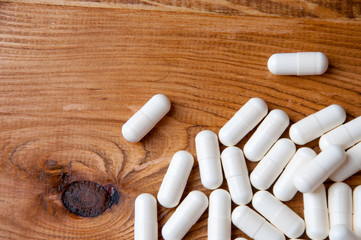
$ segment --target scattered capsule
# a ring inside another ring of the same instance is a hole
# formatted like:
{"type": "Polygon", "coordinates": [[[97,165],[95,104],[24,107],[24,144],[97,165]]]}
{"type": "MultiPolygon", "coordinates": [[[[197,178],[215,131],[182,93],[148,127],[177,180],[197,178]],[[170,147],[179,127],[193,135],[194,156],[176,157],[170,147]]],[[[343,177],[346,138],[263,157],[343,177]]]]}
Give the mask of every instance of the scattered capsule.
{"type": "Polygon", "coordinates": [[[186,234],[192,226],[196,223],[208,206],[208,201],[207,196],[203,193],[199,191],[191,191],[188,195],[177,208],[173,214],[163,227],[162,230],[162,235],[165,240],[181,240],[186,234]]]}
{"type": "Polygon", "coordinates": [[[154,95],[140,110],[138,110],[122,127],[122,134],[125,139],[130,142],[138,142],[163,118],[170,109],[171,105],[169,99],[165,95],[161,94],[154,95]]]}
{"type": "Polygon", "coordinates": [[[196,138],[195,138],[197,157],[199,165],[200,175],[203,186],[209,189],[216,189],[221,185],[223,181],[223,177],[220,159],[220,152],[218,140],[217,135],[213,132],[209,130],[204,130],[197,134],[196,138]]]}
{"type": "Polygon", "coordinates": [[[275,109],[270,112],[262,122],[259,126],[256,131],[244,146],[244,153],[247,159],[251,161],[259,161],[267,152],[282,134],[285,130],[289,124],[289,118],[287,114],[283,111],[278,109],[275,109]]]}
{"type": "Polygon", "coordinates": [[[346,149],[361,141],[361,116],[360,116],[330,131],[321,137],[319,141],[319,145],[321,149],[322,150],[326,149],[328,146],[333,145],[338,145],[342,147],[344,149],[346,149]]]}
{"type": "Polygon", "coordinates": [[[221,189],[217,189],[212,192],[209,199],[209,205],[208,228],[208,240],[231,240],[231,198],[229,194],[226,190],[221,189]]]}
{"type": "Polygon", "coordinates": [[[295,153],[296,149],[295,144],[289,139],[284,138],[279,140],[278,140],[270,150],[259,163],[255,168],[250,175],[250,181],[254,187],[260,190],[264,190],[269,188],[281,173],[283,169],[295,153]]]}
{"type": "Polygon", "coordinates": [[[328,201],[330,221],[330,226],[331,228],[336,225],[341,224],[346,225],[350,229],[352,229],[352,191],[349,185],[342,182],[338,182],[331,185],[328,191],[328,201]]]}
{"type": "Polygon", "coordinates": [[[297,190],[303,193],[307,193],[312,192],[326,180],[345,160],[345,156],[346,156],[345,152],[341,147],[336,145],[332,145],[320,153],[311,161],[305,166],[299,170],[295,177],[294,182],[297,190]]]}
{"type": "Polygon", "coordinates": [[[292,141],[294,141],[296,144],[303,145],[319,137],[326,132],[340,125],[345,121],[346,117],[346,113],[344,109],[339,105],[333,104],[317,112],[306,117],[292,125],[290,128],[289,134],[292,141]]]}
{"type": "Polygon", "coordinates": [[[302,218],[300,217],[291,209],[276,198],[270,193],[266,191],[259,191],[254,194],[252,202],[253,207],[263,216],[268,220],[288,237],[291,238],[296,238],[302,235],[305,230],[305,224],[302,218]]]}
{"type": "Polygon", "coordinates": [[[330,231],[329,238],[331,240],[359,240],[359,239],[356,234],[349,229],[346,225],[340,224],[338,225],[332,226],[330,231]]]}
{"type": "Polygon", "coordinates": [[[237,112],[236,112],[234,116],[222,127],[219,132],[219,138],[222,144],[226,146],[234,146],[264,118],[268,111],[267,104],[262,99],[258,98],[252,98],[237,112]]]}
{"type": "Polygon", "coordinates": [[[251,238],[255,240],[265,240],[263,239],[272,240],[285,240],[285,236],[276,228],[268,222],[261,216],[253,210],[246,206],[238,206],[232,213],[232,223],[239,229],[251,238]]]}
{"type": "Polygon", "coordinates": [[[285,169],[276,182],[273,188],[273,193],[279,200],[284,201],[290,201],[294,197],[297,192],[297,190],[294,184],[294,178],[298,170],[303,166],[309,163],[311,160],[315,158],[317,154],[312,149],[305,147],[298,149],[288,164],[285,169]]]}
{"type": "Polygon", "coordinates": [[[185,151],[177,151],[174,155],[166,173],[163,180],[161,185],[157,196],[159,203],[163,206],[167,208],[172,208],[178,205],[184,190],[194,162],[193,156],[189,152],[185,151]]]}
{"type": "Polygon", "coordinates": [[[353,230],[360,239],[361,239],[361,184],[354,189],[353,196],[353,230]]]}
{"type": "Polygon", "coordinates": [[[280,53],[274,54],[269,58],[268,63],[268,68],[271,73],[277,75],[322,75],[327,70],[328,66],[328,59],[324,53],[320,52],[299,52],[295,53],[280,53]]]}
{"type": "Polygon", "coordinates": [[[157,204],[156,200],[152,195],[147,193],[143,193],[136,198],[135,203],[135,212],[134,235],[134,240],[158,240],[158,234],[157,211],[157,204]]]}
{"type": "Polygon", "coordinates": [[[247,167],[245,161],[242,150],[237,147],[228,147],[221,153],[222,164],[224,172],[227,182],[228,186],[233,202],[239,205],[247,204],[251,201],[252,197],[252,190],[249,179],[247,167]]]}

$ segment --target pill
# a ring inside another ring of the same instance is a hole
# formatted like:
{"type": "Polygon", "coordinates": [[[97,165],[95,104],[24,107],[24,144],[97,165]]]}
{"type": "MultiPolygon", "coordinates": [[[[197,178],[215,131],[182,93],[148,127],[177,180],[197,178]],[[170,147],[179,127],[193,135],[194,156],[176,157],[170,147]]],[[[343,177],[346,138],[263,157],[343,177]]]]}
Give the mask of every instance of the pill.
{"type": "Polygon", "coordinates": [[[355,233],[351,231],[348,227],[342,224],[338,224],[340,225],[333,226],[330,231],[329,238],[331,240],[359,240],[359,239],[355,233]]]}
{"type": "Polygon", "coordinates": [[[285,236],[278,229],[273,226],[268,222],[261,216],[253,210],[246,206],[244,205],[236,207],[232,213],[232,223],[239,229],[251,238],[257,240],[285,240],[285,236]]]}
{"type": "Polygon", "coordinates": [[[274,54],[269,58],[268,63],[268,68],[270,72],[276,75],[320,75],[327,71],[328,65],[328,59],[324,53],[320,52],[298,52],[296,53],[280,53],[274,54]]]}
{"type": "Polygon", "coordinates": [[[262,99],[258,98],[252,98],[237,112],[236,112],[234,116],[222,127],[219,132],[219,138],[221,143],[226,146],[231,146],[235,145],[248,133],[267,115],[268,109],[267,104],[262,99]]]}
{"type": "Polygon", "coordinates": [[[158,234],[157,211],[157,204],[156,200],[152,195],[147,193],[143,193],[136,198],[135,203],[135,211],[134,234],[134,240],[158,240],[158,234]]]}
{"type": "Polygon", "coordinates": [[[295,153],[296,149],[295,144],[289,139],[285,138],[278,140],[270,150],[257,165],[250,175],[250,181],[254,187],[260,190],[264,190],[269,188],[281,173],[283,169],[295,153]]]}
{"type": "Polygon", "coordinates": [[[259,126],[255,132],[247,142],[244,147],[244,153],[247,159],[251,161],[259,161],[263,157],[282,134],[285,130],[289,124],[289,118],[287,114],[283,111],[278,109],[275,109],[270,112],[262,122],[259,126]]]}
{"type": "Polygon", "coordinates": [[[303,145],[319,137],[323,134],[336,127],[340,125],[345,121],[346,117],[346,113],[344,109],[339,105],[333,104],[321,110],[302,119],[291,126],[289,133],[291,140],[295,142],[296,144],[303,145]]]}
{"type": "Polygon", "coordinates": [[[296,238],[302,235],[305,230],[305,225],[304,220],[300,217],[292,210],[267,191],[259,191],[254,194],[252,201],[253,208],[269,221],[289,238],[296,238]]]}
{"type": "Polygon", "coordinates": [[[312,239],[324,239],[328,236],[329,232],[329,221],[327,205],[326,192],[325,187],[322,183],[316,190],[310,193],[303,193],[304,211],[304,216],[306,227],[306,235],[312,239]]]}
{"type": "Polygon", "coordinates": [[[197,134],[195,140],[196,146],[196,150],[199,167],[200,172],[201,182],[203,186],[209,189],[216,189],[221,185],[223,181],[223,177],[221,165],[219,145],[217,135],[213,132],[209,130],[204,130],[197,134]]]}
{"type": "Polygon", "coordinates": [[[170,164],[161,185],[157,196],[159,203],[163,206],[167,208],[172,208],[178,205],[184,190],[194,162],[193,156],[189,152],[185,151],[179,151],[174,154],[170,164]]]}
{"type": "Polygon", "coordinates": [[[208,240],[231,240],[231,198],[229,194],[226,190],[221,189],[217,189],[212,192],[209,199],[209,204],[208,227],[208,240]]]}
{"type": "Polygon", "coordinates": [[[249,179],[247,167],[245,161],[242,150],[237,147],[229,147],[224,149],[221,155],[223,169],[227,182],[231,197],[234,203],[240,205],[247,204],[251,201],[252,197],[252,190],[249,179]]]}
{"type": "Polygon", "coordinates": [[[207,196],[203,193],[199,191],[191,191],[187,196],[182,202],[176,209],[176,210],[170,218],[165,224],[162,229],[162,235],[165,240],[181,240],[186,234],[189,230],[198,220],[207,208],[208,206],[208,201],[207,196]]]}
{"type": "Polygon", "coordinates": [[[297,190],[303,193],[307,193],[312,192],[326,180],[345,160],[346,155],[344,151],[341,147],[336,145],[332,145],[323,151],[319,153],[316,157],[305,166],[298,171],[295,177],[294,182],[297,190]]]}
{"type": "Polygon", "coordinates": [[[361,184],[354,189],[353,196],[353,208],[354,206],[353,215],[353,230],[360,239],[361,239],[361,184]]]}
{"type": "Polygon", "coordinates": [[[361,170],[361,142],[346,151],[346,159],[344,163],[330,176],[330,179],[336,182],[337,181],[343,181],[356,173],[360,170],[361,170]]]}
{"type": "Polygon", "coordinates": [[[338,182],[333,184],[332,184],[328,190],[328,201],[330,221],[330,226],[331,228],[336,225],[341,224],[345,225],[352,230],[352,191],[349,185],[342,182],[338,182]]]}
{"type": "Polygon", "coordinates": [[[248,240],[245,238],[237,238],[234,240],[248,240]]]}
{"type": "Polygon", "coordinates": [[[130,142],[138,142],[163,118],[170,109],[171,105],[169,99],[165,95],[161,94],[154,95],[140,110],[138,110],[122,127],[122,134],[125,139],[130,142]]]}
{"type": "Polygon", "coordinates": [[[333,145],[338,145],[342,147],[344,149],[346,149],[361,141],[361,116],[360,116],[328,132],[320,138],[319,143],[319,145],[321,149],[322,150],[326,149],[328,146],[333,145]]]}
{"type": "Polygon", "coordinates": [[[273,193],[279,200],[284,201],[290,201],[294,197],[297,192],[297,190],[294,184],[294,177],[299,169],[303,166],[310,162],[311,160],[315,158],[317,154],[311,149],[306,147],[301,147],[303,148],[298,149],[276,182],[273,188],[273,193]]]}

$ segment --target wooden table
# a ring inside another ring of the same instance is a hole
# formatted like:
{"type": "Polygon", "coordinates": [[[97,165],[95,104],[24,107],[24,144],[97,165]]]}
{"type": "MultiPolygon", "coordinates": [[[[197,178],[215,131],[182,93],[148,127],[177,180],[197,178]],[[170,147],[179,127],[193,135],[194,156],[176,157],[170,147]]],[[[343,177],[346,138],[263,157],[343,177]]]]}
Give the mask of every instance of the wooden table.
{"type": "MultiPolygon", "coordinates": [[[[250,97],[260,97],[266,101],[270,109],[278,108],[286,111],[293,123],[331,104],[340,104],[348,112],[347,121],[361,115],[361,5],[359,1],[306,0],[275,1],[217,1],[195,0],[173,1],[121,0],[117,1],[15,0],[0,2],[0,230],[0,239],[133,239],[134,201],[137,195],[146,192],[156,195],[172,156],[177,150],[187,150],[195,156],[194,136],[201,130],[208,129],[217,132],[250,97]],[[68,212],[61,201],[61,194],[67,184],[81,180],[93,181],[101,185],[111,184],[119,190],[120,201],[98,217],[82,218],[68,212]],[[323,51],[331,62],[328,70],[323,76],[274,76],[267,69],[267,59],[274,52],[323,51]],[[121,136],[121,125],[155,93],[167,94],[172,103],[171,111],[140,143],[129,143],[121,136]]],[[[207,239],[207,213],[205,213],[184,239],[207,239]]],[[[197,161],[194,166],[183,197],[195,189],[211,194],[201,185],[197,161]]],[[[175,210],[158,206],[159,231],[175,210]]],[[[303,217],[302,194],[286,204],[303,217]]],[[[361,173],[345,181],[353,188],[361,183],[361,173]]],[[[306,144],[319,153],[318,140],[306,144]]],[[[246,235],[233,227],[232,238],[246,235]]],[[[251,133],[237,145],[242,148],[251,133]]],[[[247,161],[250,172],[256,166],[247,161]]],[[[227,188],[225,181],[221,188],[227,188]]],[[[288,137],[288,129],[283,136],[288,137]]]]}

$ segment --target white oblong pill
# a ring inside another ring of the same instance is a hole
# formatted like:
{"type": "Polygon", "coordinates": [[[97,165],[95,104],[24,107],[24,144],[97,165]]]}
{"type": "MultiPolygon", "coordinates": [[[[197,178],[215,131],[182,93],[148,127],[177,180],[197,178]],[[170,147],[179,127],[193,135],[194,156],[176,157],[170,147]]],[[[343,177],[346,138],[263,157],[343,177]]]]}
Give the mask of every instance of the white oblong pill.
{"type": "Polygon", "coordinates": [[[165,240],[181,240],[186,234],[192,226],[196,223],[208,206],[208,201],[207,196],[203,193],[199,191],[191,191],[188,195],[177,208],[173,214],[163,227],[162,230],[162,235],[165,240]]]}
{"type": "Polygon", "coordinates": [[[303,145],[319,137],[323,134],[336,127],[340,125],[345,121],[346,117],[346,113],[344,109],[339,105],[333,104],[321,110],[302,119],[294,124],[290,128],[289,133],[291,140],[295,142],[296,144],[303,145]]]}
{"type": "Polygon", "coordinates": [[[302,218],[300,217],[291,209],[276,198],[270,193],[266,191],[259,191],[254,194],[252,202],[253,207],[263,216],[268,220],[288,237],[291,238],[296,238],[302,235],[305,230],[305,224],[302,218]]]}
{"type": "Polygon", "coordinates": [[[294,154],[296,150],[295,144],[289,139],[284,138],[279,140],[278,140],[270,150],[258,164],[255,168],[250,175],[250,179],[252,186],[260,190],[264,190],[269,188],[281,173],[283,169],[294,154]]]}
{"type": "Polygon", "coordinates": [[[359,239],[355,233],[351,231],[348,227],[342,224],[340,224],[332,227],[330,231],[329,238],[331,240],[359,240],[359,239]]]}
{"type": "Polygon", "coordinates": [[[275,109],[270,112],[262,122],[255,132],[244,146],[244,153],[247,159],[251,161],[259,161],[264,156],[285,130],[289,124],[289,118],[287,114],[283,111],[279,109],[275,109]]]}
{"type": "Polygon", "coordinates": [[[257,240],[285,240],[285,236],[278,229],[273,226],[268,222],[261,216],[253,210],[246,206],[238,206],[232,213],[232,223],[239,229],[251,238],[257,240]]]}
{"type": "Polygon", "coordinates": [[[297,192],[297,190],[294,184],[294,178],[299,169],[308,164],[311,160],[315,158],[317,154],[311,149],[306,147],[298,149],[288,164],[285,169],[276,182],[273,188],[273,193],[279,200],[284,201],[290,201],[294,197],[297,192]]]}
{"type": "Polygon", "coordinates": [[[361,141],[361,116],[360,116],[328,132],[322,136],[321,137],[319,141],[319,145],[321,149],[322,150],[326,149],[328,146],[333,145],[338,145],[342,147],[344,149],[346,149],[361,141]]]}
{"type": "Polygon", "coordinates": [[[252,98],[237,112],[236,112],[234,116],[222,127],[219,132],[219,138],[221,143],[226,146],[234,146],[264,118],[268,111],[268,107],[264,100],[257,98],[252,98]]]}
{"type": "Polygon", "coordinates": [[[134,234],[134,240],[158,240],[158,234],[157,211],[157,204],[156,200],[152,195],[147,193],[143,193],[136,198],[135,203],[135,211],[134,234]]]}
{"type": "Polygon", "coordinates": [[[352,191],[349,185],[342,182],[338,182],[331,185],[328,191],[328,202],[330,221],[330,226],[331,228],[336,225],[341,224],[346,225],[350,229],[352,229],[352,191]]]}
{"type": "Polygon", "coordinates": [[[336,182],[337,181],[343,181],[348,178],[350,177],[360,170],[361,170],[361,142],[346,151],[346,159],[344,163],[330,176],[330,179],[336,182]]]}
{"type": "Polygon", "coordinates": [[[294,182],[297,190],[303,193],[307,193],[312,192],[328,178],[345,160],[345,156],[346,156],[345,152],[341,147],[336,145],[332,145],[320,153],[311,161],[307,165],[300,169],[295,177],[294,182]]]}
{"type": "Polygon", "coordinates": [[[154,95],[140,110],[138,110],[122,127],[122,134],[125,139],[130,142],[138,142],[163,118],[170,109],[171,105],[169,99],[165,95],[161,94],[154,95]]]}
{"type": "Polygon", "coordinates": [[[245,238],[237,238],[234,240],[248,240],[245,238]]]}
{"type": "Polygon", "coordinates": [[[248,173],[247,167],[244,159],[242,150],[237,147],[229,147],[224,149],[221,155],[223,169],[228,186],[233,202],[239,205],[248,204],[251,200],[253,195],[248,173]]]}
{"type": "Polygon", "coordinates": [[[353,230],[357,236],[361,239],[361,184],[354,189],[353,196],[353,230]]]}
{"type": "Polygon", "coordinates": [[[157,199],[161,205],[167,208],[172,208],[178,205],[186,185],[189,176],[194,163],[193,156],[189,152],[181,150],[175,153],[172,159],[167,171],[163,179],[162,183],[158,192],[157,199]]]}
{"type": "Polygon", "coordinates": [[[303,193],[304,211],[304,218],[306,225],[306,235],[312,239],[324,239],[328,236],[329,232],[329,221],[327,203],[325,186],[322,183],[316,190],[310,193],[303,193]]]}
{"type": "Polygon", "coordinates": [[[298,52],[296,53],[280,53],[274,54],[269,58],[268,63],[268,68],[270,72],[276,75],[320,75],[327,71],[328,65],[328,59],[324,53],[320,52],[298,52]]]}
{"type": "Polygon", "coordinates": [[[200,174],[201,180],[203,186],[209,189],[216,189],[222,184],[223,180],[223,176],[221,167],[220,156],[220,152],[218,140],[217,135],[213,132],[209,130],[204,130],[197,134],[195,140],[196,146],[197,158],[199,165],[200,174]]]}
{"type": "Polygon", "coordinates": [[[226,190],[221,189],[217,189],[212,192],[209,199],[209,206],[208,229],[208,240],[231,240],[231,198],[229,194],[226,190]]]}

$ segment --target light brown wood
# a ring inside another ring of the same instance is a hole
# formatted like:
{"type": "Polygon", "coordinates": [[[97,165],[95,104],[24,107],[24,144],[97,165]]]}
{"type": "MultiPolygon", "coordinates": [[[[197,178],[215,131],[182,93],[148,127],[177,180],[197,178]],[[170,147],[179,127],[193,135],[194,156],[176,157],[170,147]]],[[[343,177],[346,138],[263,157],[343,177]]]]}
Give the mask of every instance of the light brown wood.
{"type": "MultiPolygon", "coordinates": [[[[342,105],[348,113],[347,121],[361,115],[361,37],[360,4],[357,0],[340,3],[333,1],[180,1],[127,1],[111,2],[30,0],[0,2],[0,222],[0,239],[133,239],[134,200],[139,193],[147,192],[156,195],[171,158],[176,151],[184,149],[195,155],[194,137],[200,130],[209,129],[217,132],[250,97],[262,97],[271,109],[279,108],[287,112],[293,123],[333,103],[342,105]],[[80,180],[91,180],[101,185],[112,184],[120,191],[120,201],[101,215],[93,218],[78,217],[66,210],[61,202],[62,184],[80,180]],[[269,56],[275,52],[322,51],[329,57],[330,66],[325,75],[300,77],[290,76],[275,76],[268,72],[266,64],[269,56]],[[171,110],[140,143],[129,143],[121,136],[121,125],[155,93],[167,94],[173,104],[171,110]]],[[[207,239],[207,212],[184,239],[207,239]]],[[[184,196],[195,189],[210,193],[201,186],[197,161],[195,162],[184,196]]],[[[158,206],[159,230],[175,210],[158,206]]],[[[287,204],[303,217],[302,194],[287,204]]],[[[353,188],[361,183],[361,173],[345,181],[353,188]]],[[[232,238],[246,235],[233,227],[232,238]]],[[[319,152],[317,140],[306,145],[319,152]]],[[[251,134],[237,145],[242,147],[251,134]]],[[[256,165],[248,162],[249,171],[256,165]]],[[[225,182],[221,188],[228,188],[225,182]]]]}

